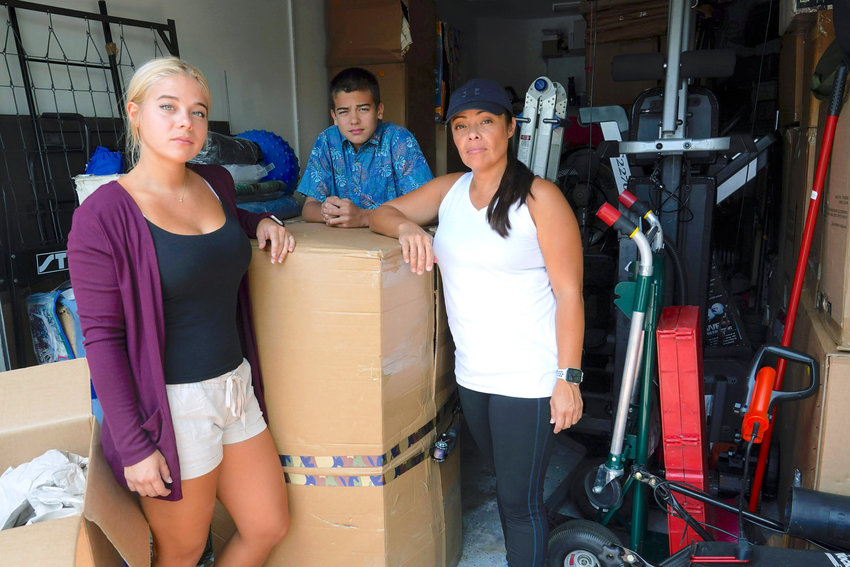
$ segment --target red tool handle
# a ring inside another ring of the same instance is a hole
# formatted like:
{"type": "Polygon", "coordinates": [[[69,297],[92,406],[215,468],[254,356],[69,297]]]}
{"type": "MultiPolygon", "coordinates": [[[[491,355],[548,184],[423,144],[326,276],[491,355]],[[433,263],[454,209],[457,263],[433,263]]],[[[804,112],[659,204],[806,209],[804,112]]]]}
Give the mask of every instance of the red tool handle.
{"type": "Polygon", "coordinates": [[[631,238],[639,231],[639,228],[625,217],[613,206],[606,202],[599,209],[596,214],[598,218],[615,229],[631,238]]]}
{"type": "Polygon", "coordinates": [[[762,367],[756,376],[754,389],[747,412],[744,417],[742,425],[742,438],[749,442],[753,435],[754,425],[759,424],[753,443],[761,443],[769,424],[768,413],[776,372],[772,367],[762,367]]]}

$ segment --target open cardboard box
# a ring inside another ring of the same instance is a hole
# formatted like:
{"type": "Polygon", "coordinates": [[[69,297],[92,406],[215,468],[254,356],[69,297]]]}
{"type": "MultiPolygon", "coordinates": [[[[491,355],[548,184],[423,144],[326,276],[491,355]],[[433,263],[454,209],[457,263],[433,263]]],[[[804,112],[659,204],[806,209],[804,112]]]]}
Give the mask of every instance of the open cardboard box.
{"type": "Polygon", "coordinates": [[[51,449],[60,449],[88,457],[87,484],[82,515],[39,523],[0,531],[0,562],[5,567],[56,567],[121,566],[125,560],[131,567],[150,565],[148,525],[133,495],[117,483],[108,464],[104,460],[100,446],[100,426],[92,416],[88,368],[85,358],[0,373],[0,471],[28,462],[51,449]]]}

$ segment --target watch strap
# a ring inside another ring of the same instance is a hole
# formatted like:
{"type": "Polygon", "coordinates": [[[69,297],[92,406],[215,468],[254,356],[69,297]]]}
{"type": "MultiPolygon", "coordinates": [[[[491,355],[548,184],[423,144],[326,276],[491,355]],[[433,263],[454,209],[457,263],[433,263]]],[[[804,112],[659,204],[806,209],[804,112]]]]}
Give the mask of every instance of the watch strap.
{"type": "Polygon", "coordinates": [[[581,384],[583,380],[583,371],[578,368],[571,368],[561,368],[557,369],[556,373],[556,377],[560,380],[570,383],[577,384],[581,384]]]}

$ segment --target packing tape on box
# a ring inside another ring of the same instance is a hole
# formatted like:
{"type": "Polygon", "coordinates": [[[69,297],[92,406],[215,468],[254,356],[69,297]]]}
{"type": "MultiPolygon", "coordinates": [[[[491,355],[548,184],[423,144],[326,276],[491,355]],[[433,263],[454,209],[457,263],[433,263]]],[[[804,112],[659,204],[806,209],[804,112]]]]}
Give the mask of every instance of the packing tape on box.
{"type": "Polygon", "coordinates": [[[381,455],[325,456],[311,456],[279,455],[282,466],[296,468],[366,468],[383,467],[426,436],[450,413],[455,413],[458,409],[458,395],[456,389],[446,402],[437,413],[436,417],[408,436],[385,453],[381,455]]]}
{"type": "Polygon", "coordinates": [[[402,463],[379,475],[339,475],[305,474],[284,472],[284,475],[287,483],[295,485],[326,487],[373,487],[382,486],[412,469],[427,458],[429,446],[424,450],[402,463]]]}

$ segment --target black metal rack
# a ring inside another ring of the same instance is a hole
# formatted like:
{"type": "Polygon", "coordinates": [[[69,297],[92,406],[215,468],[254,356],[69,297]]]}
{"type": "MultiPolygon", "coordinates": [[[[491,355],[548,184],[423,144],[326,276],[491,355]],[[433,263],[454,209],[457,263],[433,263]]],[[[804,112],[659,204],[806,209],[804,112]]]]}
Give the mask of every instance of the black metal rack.
{"type": "Polygon", "coordinates": [[[0,7],[6,8],[6,27],[0,53],[0,225],[0,303],[8,303],[9,326],[0,321],[0,370],[27,365],[29,347],[28,322],[22,306],[28,294],[54,288],[67,278],[65,251],[73,210],[78,204],[73,177],[83,173],[94,145],[118,151],[123,135],[124,82],[137,68],[131,52],[152,47],[152,56],[179,55],[175,22],[158,23],[108,15],[105,0],[98,0],[96,13],[15,0],[0,0],[0,7]],[[12,354],[7,349],[5,332],[10,326],[14,336],[12,354]],[[75,44],[76,52],[65,45],[75,44]]]}

